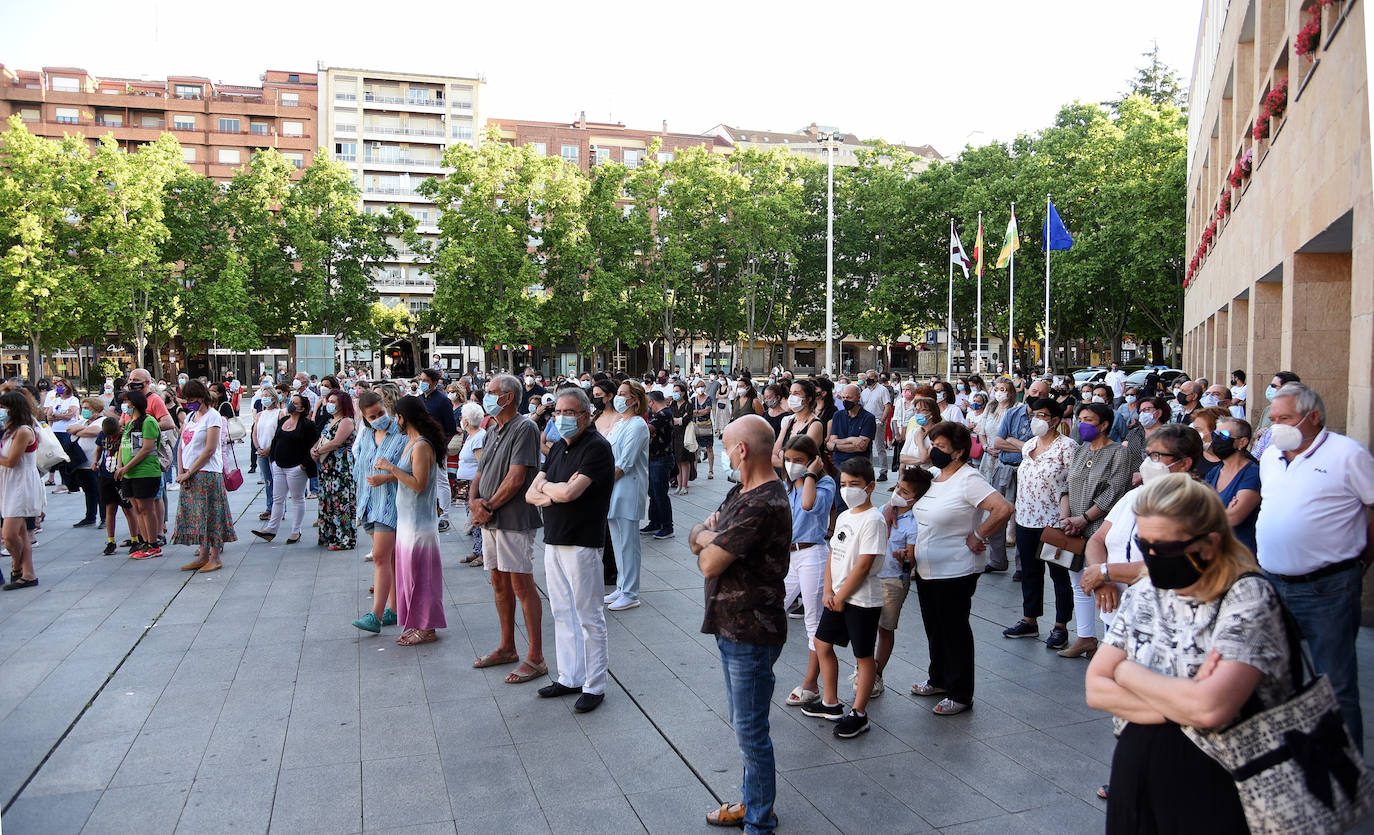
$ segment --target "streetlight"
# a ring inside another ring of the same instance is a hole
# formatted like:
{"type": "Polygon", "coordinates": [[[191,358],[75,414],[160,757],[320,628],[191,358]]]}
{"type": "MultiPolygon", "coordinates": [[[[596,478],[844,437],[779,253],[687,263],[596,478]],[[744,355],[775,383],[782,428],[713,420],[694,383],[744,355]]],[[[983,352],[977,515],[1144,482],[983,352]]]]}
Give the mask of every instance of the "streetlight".
{"type": "Polygon", "coordinates": [[[826,253],[827,273],[826,296],[826,375],[833,377],[835,367],[833,345],[834,330],[833,313],[833,183],[834,155],[837,145],[843,141],[844,135],[836,130],[818,132],[817,141],[824,144],[828,150],[827,199],[827,242],[826,253]]]}

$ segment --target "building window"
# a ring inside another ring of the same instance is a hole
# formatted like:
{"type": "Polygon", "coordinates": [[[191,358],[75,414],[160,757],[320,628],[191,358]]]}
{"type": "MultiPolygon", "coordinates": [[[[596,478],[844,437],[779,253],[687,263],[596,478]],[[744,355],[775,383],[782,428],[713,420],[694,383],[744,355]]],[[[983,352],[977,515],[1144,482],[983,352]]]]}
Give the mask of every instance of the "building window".
{"type": "Polygon", "coordinates": [[[531,146],[538,155],[543,156],[547,156],[547,144],[543,142],[532,142],[527,144],[531,146]]]}
{"type": "Polygon", "coordinates": [[[286,107],[299,107],[299,93],[282,93],[280,97],[280,105],[286,107]]]}
{"type": "Polygon", "coordinates": [[[51,77],[51,89],[55,91],[64,92],[80,92],[80,82],[78,78],[60,77],[51,77]]]}
{"type": "Polygon", "coordinates": [[[236,118],[230,118],[220,117],[218,120],[218,132],[223,133],[240,133],[240,120],[236,118]]]}
{"type": "Polygon", "coordinates": [[[561,157],[564,161],[575,164],[579,163],[579,146],[575,145],[565,145],[561,145],[561,157]]]}
{"type": "Polygon", "coordinates": [[[356,161],[357,157],[357,147],[356,143],[335,143],[335,155],[338,160],[351,162],[356,161]]]}
{"type": "Polygon", "coordinates": [[[288,73],[288,83],[299,83],[300,78],[298,73],[288,73]]]}
{"type": "Polygon", "coordinates": [[[201,98],[202,89],[198,86],[177,84],[174,88],[174,93],[177,98],[186,99],[197,99],[201,98]]]}
{"type": "Polygon", "coordinates": [[[300,137],[304,136],[303,129],[303,123],[295,121],[284,121],[282,124],[283,135],[289,137],[300,137]]]}
{"type": "Polygon", "coordinates": [[[30,109],[21,109],[20,114],[22,120],[32,122],[37,122],[40,118],[40,110],[28,108],[30,109]]]}
{"type": "Polygon", "coordinates": [[[610,161],[610,148],[597,148],[593,156],[592,164],[599,165],[610,161]]]}
{"type": "Polygon", "coordinates": [[[794,348],[794,354],[795,360],[792,364],[793,367],[803,367],[814,368],[816,365],[816,348],[794,348]]]}
{"type": "Polygon", "coordinates": [[[112,127],[123,127],[123,114],[100,114],[97,118],[97,124],[112,127]]]}
{"type": "Polygon", "coordinates": [[[633,169],[638,167],[641,161],[642,153],[637,150],[624,150],[622,153],[622,160],[624,165],[628,168],[633,169]]]}
{"type": "Polygon", "coordinates": [[[238,165],[242,161],[239,149],[219,149],[217,153],[217,163],[224,165],[238,165]]]}
{"type": "Polygon", "coordinates": [[[196,118],[192,115],[174,115],[173,120],[173,127],[177,130],[196,130],[196,118]]]}
{"type": "Polygon", "coordinates": [[[196,147],[183,147],[182,150],[183,161],[187,163],[196,163],[196,147]]]}
{"type": "Polygon", "coordinates": [[[296,168],[301,170],[304,166],[304,158],[303,153],[293,152],[282,153],[283,158],[291,163],[296,168]]]}
{"type": "Polygon", "coordinates": [[[473,127],[469,124],[456,124],[452,126],[452,137],[464,140],[471,140],[473,136],[473,127]]]}
{"type": "Polygon", "coordinates": [[[657,160],[661,163],[672,162],[674,159],[674,154],[671,152],[659,152],[657,155],[657,160]]]}
{"type": "Polygon", "coordinates": [[[59,107],[56,110],[56,121],[60,124],[78,124],[79,120],[79,112],[77,108],[59,107]]]}
{"type": "Polygon", "coordinates": [[[140,123],[141,127],[149,129],[157,129],[163,127],[163,120],[155,116],[147,115],[141,116],[140,123]]]}
{"type": "Polygon", "coordinates": [[[266,123],[254,122],[250,124],[250,134],[268,136],[270,132],[270,126],[266,123]]]}

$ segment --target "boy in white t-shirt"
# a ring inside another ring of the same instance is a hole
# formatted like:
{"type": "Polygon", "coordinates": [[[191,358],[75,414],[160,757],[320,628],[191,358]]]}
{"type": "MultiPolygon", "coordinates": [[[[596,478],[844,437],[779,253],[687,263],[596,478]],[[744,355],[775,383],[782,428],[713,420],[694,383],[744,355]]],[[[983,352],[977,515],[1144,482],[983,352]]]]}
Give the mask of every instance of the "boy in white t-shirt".
{"type": "Polygon", "coordinates": [[[888,526],[880,511],[870,503],[875,483],[872,462],[866,457],[849,459],[839,466],[841,493],[849,508],[836,518],[829,562],[826,566],[822,602],[824,606],[814,640],[822,681],[822,697],[800,706],[804,714],[837,722],[834,733],[838,738],[852,738],[868,730],[869,723],[865,712],[876,678],[874,654],[884,594],[878,577],[888,552],[888,526]],[[847,714],[838,697],[838,662],[833,646],[852,646],[858,672],[852,709],[847,714]]]}
{"type": "Polygon", "coordinates": [[[907,466],[902,469],[895,489],[882,513],[888,528],[888,552],[878,576],[883,596],[875,654],[876,677],[870,698],[876,698],[884,692],[883,671],[893,652],[901,610],[910,591],[911,577],[915,564],[915,549],[918,536],[918,526],[913,513],[913,507],[927,492],[933,480],[931,473],[920,466],[907,466]]]}

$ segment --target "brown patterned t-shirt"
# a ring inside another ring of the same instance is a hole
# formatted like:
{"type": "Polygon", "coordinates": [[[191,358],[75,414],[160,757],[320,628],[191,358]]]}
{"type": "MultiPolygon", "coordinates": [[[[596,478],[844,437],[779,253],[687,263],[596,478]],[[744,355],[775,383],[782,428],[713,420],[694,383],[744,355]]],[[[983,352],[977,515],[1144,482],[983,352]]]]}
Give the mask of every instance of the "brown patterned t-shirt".
{"type": "Polygon", "coordinates": [[[763,645],[782,645],[787,638],[787,616],[783,605],[784,591],[783,582],[789,567],[789,546],[792,535],[791,510],[782,481],[774,480],[745,492],[740,485],[733,488],[719,508],[715,544],[736,557],[723,573],[705,582],[705,616],[701,632],[718,635],[736,642],[763,645]]]}

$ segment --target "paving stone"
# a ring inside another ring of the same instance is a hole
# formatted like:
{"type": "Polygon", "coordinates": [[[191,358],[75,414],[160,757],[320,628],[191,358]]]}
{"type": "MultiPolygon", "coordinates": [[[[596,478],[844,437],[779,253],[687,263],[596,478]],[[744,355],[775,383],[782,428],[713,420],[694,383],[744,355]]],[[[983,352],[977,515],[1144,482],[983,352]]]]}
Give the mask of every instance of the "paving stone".
{"type": "Polygon", "coordinates": [[[408,823],[430,823],[454,820],[443,772],[438,755],[428,755],[371,761],[363,767],[362,776],[363,820],[365,829],[408,823]]]}
{"type": "Polygon", "coordinates": [[[265,832],[268,827],[278,773],[272,772],[243,772],[227,776],[199,777],[194,781],[176,830],[187,835],[203,833],[238,835],[248,832],[265,832]]]}
{"type": "Polygon", "coordinates": [[[823,812],[830,821],[845,831],[892,831],[909,832],[928,831],[930,826],[896,797],[852,764],[837,764],[791,772],[781,776],[814,805],[823,812]]]}
{"type": "Polygon", "coordinates": [[[211,728],[207,726],[146,727],[137,736],[110,783],[111,788],[164,783],[185,780],[188,785],[199,769],[211,736],[211,728]]]}
{"type": "Polygon", "coordinates": [[[357,762],[300,769],[283,769],[278,778],[271,819],[271,831],[286,833],[318,832],[323,833],[348,833],[362,831],[362,807],[361,768],[357,762]]]}
{"type": "Polygon", "coordinates": [[[84,740],[66,740],[53,753],[24,790],[24,797],[38,797],[104,789],[116,772],[135,739],[132,733],[84,740]]]}
{"type": "Polygon", "coordinates": [[[11,833],[43,833],[47,835],[76,835],[81,832],[82,828],[101,797],[101,791],[84,791],[50,795],[31,795],[26,792],[3,815],[4,830],[11,833]]]}
{"type": "Polygon", "coordinates": [[[81,832],[85,835],[123,835],[130,832],[151,835],[158,833],[171,833],[175,831],[191,788],[192,778],[188,775],[183,779],[170,782],[129,786],[113,787],[104,792],[81,832]]]}

